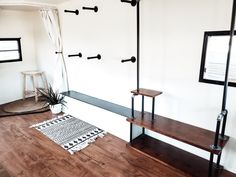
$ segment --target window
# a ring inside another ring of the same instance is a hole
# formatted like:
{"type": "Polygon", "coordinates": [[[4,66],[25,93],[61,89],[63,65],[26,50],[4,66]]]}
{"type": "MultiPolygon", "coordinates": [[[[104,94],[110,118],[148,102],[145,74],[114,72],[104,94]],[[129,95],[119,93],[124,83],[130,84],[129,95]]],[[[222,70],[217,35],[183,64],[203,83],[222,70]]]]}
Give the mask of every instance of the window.
{"type": "Polygon", "coordinates": [[[22,56],[21,49],[20,38],[0,38],[0,63],[7,62],[13,62],[22,61],[22,56]]]}
{"type": "MultiPolygon", "coordinates": [[[[199,81],[207,83],[223,85],[224,84],[226,65],[228,51],[229,43],[230,32],[228,31],[211,31],[209,32],[205,32],[203,46],[202,57],[201,64],[199,81]]],[[[231,55],[229,71],[229,86],[233,86],[236,87],[236,48],[235,41],[234,40],[231,51],[231,55]]]]}

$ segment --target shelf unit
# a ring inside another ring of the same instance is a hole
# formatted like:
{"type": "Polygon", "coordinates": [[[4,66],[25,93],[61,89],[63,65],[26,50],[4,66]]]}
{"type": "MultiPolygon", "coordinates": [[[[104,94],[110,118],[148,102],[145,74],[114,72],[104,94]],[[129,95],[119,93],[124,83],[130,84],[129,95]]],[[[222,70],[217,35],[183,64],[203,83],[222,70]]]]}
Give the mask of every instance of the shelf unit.
{"type": "MultiPolygon", "coordinates": [[[[132,99],[132,112],[131,116],[126,119],[130,124],[130,141],[129,146],[136,150],[146,155],[147,155],[153,159],[179,170],[183,173],[188,176],[199,177],[199,176],[204,177],[209,176],[209,171],[208,167],[209,165],[209,161],[183,150],[151,137],[145,134],[145,129],[161,134],[179,141],[193,146],[206,151],[215,155],[220,155],[229,138],[230,137],[226,136],[218,141],[218,149],[212,148],[214,143],[215,136],[215,132],[184,123],[165,117],[158,115],[154,114],[154,107],[153,105],[152,114],[148,112],[144,112],[144,96],[152,97],[154,106],[155,104],[155,97],[163,93],[162,92],[153,90],[145,89],[138,89],[130,92],[133,94],[132,99]],[[142,111],[140,112],[134,110],[134,97],[141,94],[142,98],[142,111]],[[133,138],[133,124],[134,124],[143,128],[142,134],[134,139],[133,138]]],[[[211,176],[219,176],[221,171],[224,168],[220,165],[216,168],[210,169],[212,173],[211,176]]],[[[215,163],[214,167],[218,166],[215,163]]]]}
{"type": "MultiPolygon", "coordinates": [[[[210,156],[207,167],[208,166],[207,174],[201,175],[199,176],[206,176],[210,177],[218,175],[221,168],[220,164],[222,151],[223,148],[229,139],[229,137],[225,135],[225,131],[227,119],[228,111],[226,108],[227,94],[228,87],[229,83],[229,70],[233,37],[234,35],[235,22],[236,10],[236,0],[233,0],[232,12],[230,30],[230,34],[228,50],[225,72],[223,95],[221,112],[218,115],[216,124],[216,128],[215,132],[213,132],[189,125],[183,123],[159,116],[154,114],[155,104],[155,97],[162,93],[157,91],[146,89],[140,89],[140,51],[140,0],[121,0],[121,2],[130,3],[132,6],[136,6],[137,35],[137,89],[130,92],[133,93],[132,100],[132,109],[131,116],[127,119],[130,123],[130,143],[131,147],[135,147],[140,150],[140,149],[133,145],[133,141],[135,142],[139,142],[138,139],[133,140],[133,131],[132,133],[133,124],[143,127],[142,136],[142,140],[145,133],[145,128],[153,131],[170,137],[183,142],[194,146],[209,152],[210,156]],[[144,113],[144,96],[153,97],[152,113],[144,113]],[[134,97],[138,95],[142,95],[142,109],[141,113],[134,110],[134,97]],[[217,155],[216,167],[217,174],[215,173],[214,166],[214,155],[217,155]]],[[[194,176],[194,172],[190,174],[194,176]]],[[[149,154],[156,154],[153,152],[149,154]]],[[[157,149],[159,144],[157,143],[157,149]]],[[[149,149],[148,152],[152,152],[149,149]]],[[[154,155],[155,159],[157,157],[154,155]]],[[[168,152],[166,155],[168,156],[168,152]]]]}
{"type": "MultiPolygon", "coordinates": [[[[225,135],[225,139],[217,142],[221,150],[213,150],[210,145],[212,145],[214,141],[215,132],[204,129],[178,121],[165,117],[156,114],[152,120],[152,113],[146,112],[142,115],[142,112],[134,110],[134,118],[132,115],[132,109],[107,101],[98,98],[74,91],[69,91],[61,94],[80,101],[100,108],[117,114],[122,116],[127,117],[127,120],[132,126],[133,124],[158,133],[177,140],[204,150],[210,153],[214,153],[216,155],[220,155],[224,147],[230,138],[225,135]]],[[[209,161],[195,155],[161,141],[153,138],[145,134],[145,130],[141,135],[131,140],[127,146],[146,155],[153,159],[162,163],[181,172],[186,176],[201,177],[207,176],[208,171],[209,161]]],[[[214,164],[213,172],[212,176],[219,176],[223,167],[219,166],[220,170],[216,169],[217,164],[214,164]]],[[[133,95],[138,93],[136,91],[132,91],[133,95]]]]}

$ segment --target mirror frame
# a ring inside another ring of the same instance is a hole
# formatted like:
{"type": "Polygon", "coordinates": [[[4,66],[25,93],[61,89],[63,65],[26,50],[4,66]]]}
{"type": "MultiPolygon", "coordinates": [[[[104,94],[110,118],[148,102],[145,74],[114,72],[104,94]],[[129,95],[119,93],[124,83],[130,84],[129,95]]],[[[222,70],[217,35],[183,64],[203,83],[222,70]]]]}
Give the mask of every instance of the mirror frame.
{"type": "MultiPolygon", "coordinates": [[[[199,78],[199,82],[214,84],[220,85],[224,85],[224,81],[214,80],[208,79],[204,79],[205,64],[206,60],[207,48],[208,42],[208,38],[214,36],[230,36],[230,31],[206,31],[204,34],[203,44],[201,60],[200,71],[199,78]]],[[[228,86],[236,87],[236,82],[229,82],[228,86]]],[[[236,31],[234,31],[234,35],[236,35],[236,31]]],[[[224,59],[227,60],[227,58],[224,59]]]]}

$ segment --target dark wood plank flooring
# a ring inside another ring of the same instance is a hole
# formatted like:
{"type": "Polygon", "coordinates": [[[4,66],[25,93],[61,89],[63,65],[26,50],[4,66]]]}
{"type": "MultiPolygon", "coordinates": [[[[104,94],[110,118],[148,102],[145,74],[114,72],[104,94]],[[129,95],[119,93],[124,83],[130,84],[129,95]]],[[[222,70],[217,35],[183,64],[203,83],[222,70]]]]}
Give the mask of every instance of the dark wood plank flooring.
{"type": "MultiPolygon", "coordinates": [[[[99,139],[85,149],[73,155],[71,155],[46,137],[34,129],[29,128],[30,125],[52,118],[53,116],[49,111],[44,113],[34,114],[0,118],[0,164],[6,173],[13,177],[184,177],[185,175],[180,172],[160,163],[157,162],[132,149],[127,147],[126,142],[110,134],[106,135],[103,139],[99,139]]],[[[235,177],[236,175],[226,172],[224,172],[223,177],[235,177]]]]}

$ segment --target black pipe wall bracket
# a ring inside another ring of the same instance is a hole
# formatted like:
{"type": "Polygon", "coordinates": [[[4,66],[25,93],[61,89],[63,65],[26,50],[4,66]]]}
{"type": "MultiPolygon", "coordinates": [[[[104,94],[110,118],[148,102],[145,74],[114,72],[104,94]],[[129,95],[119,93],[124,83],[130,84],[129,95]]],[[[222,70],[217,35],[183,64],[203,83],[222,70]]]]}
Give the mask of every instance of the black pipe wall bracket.
{"type": "Polygon", "coordinates": [[[64,10],[65,13],[75,13],[77,16],[79,14],[79,10],[77,8],[75,11],[69,10],[64,10]]]}
{"type": "Polygon", "coordinates": [[[137,2],[139,2],[139,0],[130,0],[132,1],[126,0],[121,0],[121,2],[129,3],[133,6],[136,6],[137,2]]]}
{"type": "Polygon", "coordinates": [[[67,56],[70,57],[77,57],[77,56],[81,58],[82,57],[82,53],[77,53],[79,54],[72,54],[67,56]]]}
{"type": "Polygon", "coordinates": [[[96,6],[92,7],[82,7],[83,10],[93,10],[94,12],[98,12],[98,7],[96,6]]]}
{"type": "Polygon", "coordinates": [[[136,59],[133,55],[130,59],[125,59],[120,61],[123,63],[126,62],[130,62],[131,61],[133,63],[137,62],[136,61],[136,59]]]}
{"type": "Polygon", "coordinates": [[[99,53],[97,56],[87,57],[88,60],[92,59],[96,59],[100,60],[101,59],[101,55],[99,53]]]}

